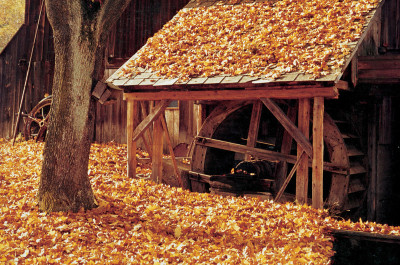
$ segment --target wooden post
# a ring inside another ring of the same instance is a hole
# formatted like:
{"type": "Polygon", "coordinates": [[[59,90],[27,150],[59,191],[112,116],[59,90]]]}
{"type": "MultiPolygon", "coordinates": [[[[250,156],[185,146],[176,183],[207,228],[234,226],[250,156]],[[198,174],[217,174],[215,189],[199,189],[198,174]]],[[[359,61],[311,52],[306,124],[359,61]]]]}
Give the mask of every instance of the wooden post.
{"type": "Polygon", "coordinates": [[[324,97],[314,97],[313,116],[313,140],[312,147],[313,151],[312,162],[312,205],[314,208],[321,209],[323,208],[323,155],[324,151],[323,130],[324,101],[324,97]]]}
{"type": "MultiPolygon", "coordinates": [[[[303,156],[300,161],[299,166],[297,170],[296,181],[296,200],[302,204],[307,203],[308,191],[308,156],[303,156]]],[[[310,99],[299,99],[298,125],[299,130],[303,133],[306,138],[309,139],[309,134],[310,112],[310,99]]],[[[297,155],[299,160],[303,152],[303,150],[300,145],[297,145],[297,155]]]]}
{"type": "Polygon", "coordinates": [[[376,181],[377,185],[376,190],[377,197],[376,202],[376,221],[382,223],[387,223],[390,219],[392,214],[392,206],[388,203],[394,200],[393,187],[394,176],[392,171],[396,162],[393,161],[393,152],[392,147],[393,143],[392,138],[392,117],[393,113],[392,106],[392,97],[385,95],[379,105],[379,118],[378,139],[377,150],[376,181]]]}
{"type": "MultiPolygon", "coordinates": [[[[280,123],[290,134],[311,158],[312,156],[312,149],[313,149],[310,143],[294,124],[285,114],[279,107],[276,103],[275,103],[269,98],[262,98],[260,99],[264,104],[271,112],[280,123]]],[[[323,100],[322,96],[317,98],[322,98],[323,100]]]]}
{"type": "MultiPolygon", "coordinates": [[[[142,139],[144,144],[147,152],[148,152],[150,159],[152,159],[152,145],[151,132],[150,128],[143,134],[142,139]]],[[[140,101],[140,106],[143,117],[144,120],[148,115],[148,112],[144,101],[140,101]]]]}
{"type": "Polygon", "coordinates": [[[193,101],[180,101],[179,106],[179,138],[178,142],[181,143],[185,143],[190,144],[193,138],[195,131],[193,130],[194,128],[194,123],[193,119],[194,115],[193,110],[194,106],[193,101]]]}
{"type": "Polygon", "coordinates": [[[162,175],[162,169],[163,147],[163,130],[162,125],[160,119],[156,119],[153,123],[153,146],[152,173],[151,178],[154,182],[159,183],[161,183],[162,175]]]}
{"type": "Polygon", "coordinates": [[[205,116],[205,109],[202,104],[198,103],[197,106],[197,128],[196,135],[198,135],[202,126],[203,123],[206,117],[205,116]]]}
{"type": "MultiPolygon", "coordinates": [[[[277,164],[276,168],[275,179],[275,189],[277,190],[281,189],[287,175],[288,167],[287,162],[283,161],[281,161],[277,164]]],[[[285,154],[290,154],[292,146],[293,138],[289,132],[287,130],[283,129],[284,130],[282,139],[281,140],[281,147],[280,153],[285,154]]],[[[287,115],[288,119],[294,123],[295,123],[297,116],[297,104],[293,105],[289,105],[289,107],[287,111],[287,115]]]]}
{"type": "Polygon", "coordinates": [[[183,187],[183,182],[181,176],[179,172],[179,168],[178,168],[176,159],[173,148],[171,139],[169,133],[169,132],[165,118],[163,115],[160,115],[160,118],[165,135],[167,142],[167,146],[168,144],[169,151],[173,165],[176,177],[180,186],[183,187]]]}
{"type": "MultiPolygon", "coordinates": [[[[251,117],[248,135],[247,142],[247,146],[251,147],[255,147],[258,135],[260,121],[262,110],[262,102],[258,100],[253,103],[253,107],[251,117]]],[[[245,154],[245,159],[246,161],[250,160],[251,156],[250,154],[245,154]]]]}
{"type": "Polygon", "coordinates": [[[135,178],[136,176],[136,168],[137,164],[136,157],[136,141],[133,141],[133,134],[135,125],[136,115],[136,101],[132,100],[127,100],[127,151],[127,155],[128,163],[127,174],[129,178],[135,178]]]}
{"type": "Polygon", "coordinates": [[[378,147],[378,140],[377,142],[378,136],[378,108],[377,104],[376,99],[372,105],[369,109],[368,130],[368,163],[370,170],[369,175],[370,173],[370,178],[368,188],[367,203],[368,207],[367,212],[367,218],[372,221],[376,221],[377,207],[377,189],[378,185],[377,178],[377,163],[378,157],[377,153],[378,147]]]}
{"type": "Polygon", "coordinates": [[[147,117],[136,127],[132,137],[135,142],[139,137],[141,137],[146,130],[151,124],[153,122],[157,120],[158,120],[160,114],[164,112],[165,108],[169,105],[170,100],[164,100],[157,103],[157,104],[147,117]]]}
{"type": "Polygon", "coordinates": [[[295,164],[291,170],[289,174],[285,180],[282,186],[276,196],[275,201],[279,201],[279,200],[283,193],[293,176],[296,171],[297,170],[300,163],[300,162],[305,155],[306,157],[304,150],[299,156],[299,157],[295,164]]]}

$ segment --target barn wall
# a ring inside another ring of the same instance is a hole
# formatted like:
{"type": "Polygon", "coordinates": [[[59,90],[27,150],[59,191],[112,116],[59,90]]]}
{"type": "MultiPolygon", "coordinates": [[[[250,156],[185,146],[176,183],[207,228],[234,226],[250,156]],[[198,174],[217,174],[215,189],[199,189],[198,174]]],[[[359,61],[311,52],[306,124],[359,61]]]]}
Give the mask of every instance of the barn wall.
{"type": "MultiPolygon", "coordinates": [[[[366,160],[369,171],[369,179],[367,205],[367,215],[369,220],[377,221],[383,223],[400,224],[400,214],[397,213],[400,202],[400,197],[397,190],[400,188],[399,171],[395,169],[395,165],[399,159],[399,142],[396,136],[399,132],[400,116],[398,94],[398,86],[385,84],[365,84],[356,87],[357,91],[362,93],[368,112],[367,122],[368,134],[365,138],[366,146],[365,151],[368,155],[366,160]]],[[[371,23],[370,29],[358,50],[357,56],[389,56],[396,54],[400,51],[400,0],[386,0],[376,17],[371,23]]],[[[352,67],[353,72],[353,67],[356,63],[353,60],[352,67]]]]}
{"type": "Polygon", "coordinates": [[[380,11],[378,11],[374,20],[370,24],[370,28],[362,44],[358,50],[358,55],[363,56],[374,55],[378,55],[378,47],[384,47],[388,52],[393,51],[400,51],[400,0],[386,0],[380,11]]]}
{"type": "MultiPolygon", "coordinates": [[[[107,68],[105,78],[109,76],[146,43],[147,39],[153,35],[181,9],[190,1],[188,0],[133,0],[118,22],[109,37],[109,43],[107,51],[107,68]]],[[[104,142],[115,141],[121,143],[126,143],[126,104],[122,99],[122,93],[117,93],[113,96],[117,99],[117,103],[113,105],[104,105],[98,104],[97,108],[95,141],[104,142]]],[[[173,121],[167,121],[171,126],[170,130],[174,132],[173,121]]],[[[178,143],[177,137],[173,137],[173,143],[178,143]]],[[[176,118],[176,115],[168,115],[172,119],[176,118]]]]}
{"type": "MultiPolygon", "coordinates": [[[[129,6],[115,26],[109,38],[109,43],[106,56],[107,61],[105,77],[133,55],[146,41],[150,37],[180,9],[186,4],[189,0],[132,0],[129,6]]],[[[11,138],[13,134],[13,127],[15,123],[26,74],[30,51],[34,36],[39,14],[41,0],[26,0],[25,23],[15,35],[0,55],[0,137],[11,138]]],[[[53,39],[51,27],[43,12],[41,20],[25,96],[23,107],[25,113],[31,110],[47,93],[51,94],[51,90],[54,70],[54,54],[53,39]]],[[[95,140],[99,142],[114,141],[125,143],[126,106],[121,94],[115,94],[117,101],[114,105],[103,106],[99,104],[97,111],[95,140]]],[[[19,125],[20,131],[23,127],[22,119],[19,125]]]]}
{"type": "MultiPolygon", "coordinates": [[[[18,112],[20,100],[25,80],[32,42],[34,36],[40,9],[39,0],[33,0],[26,3],[26,9],[25,22],[11,40],[0,55],[0,137],[11,138],[13,133],[13,127],[16,121],[16,115],[18,112]]],[[[38,33],[37,44],[36,42],[29,78],[27,82],[26,93],[25,99],[22,110],[25,112],[32,109],[35,104],[47,93],[51,93],[52,73],[54,57],[52,36],[50,27],[44,13],[42,13],[38,33]]],[[[19,129],[23,127],[23,121],[21,120],[19,129]]]]}
{"type": "Polygon", "coordinates": [[[382,22],[381,26],[382,28],[381,45],[386,47],[390,50],[396,50],[400,49],[400,0],[386,0],[384,5],[382,9],[382,22]]]}

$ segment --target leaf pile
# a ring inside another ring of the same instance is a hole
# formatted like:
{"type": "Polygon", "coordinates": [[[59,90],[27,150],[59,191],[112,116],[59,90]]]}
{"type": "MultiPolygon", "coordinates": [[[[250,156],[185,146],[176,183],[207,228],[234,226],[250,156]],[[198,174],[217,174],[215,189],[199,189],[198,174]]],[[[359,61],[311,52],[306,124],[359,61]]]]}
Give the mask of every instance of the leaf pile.
{"type": "Polygon", "coordinates": [[[286,73],[297,71],[313,75],[315,77],[335,72],[344,65],[345,58],[351,51],[349,44],[359,39],[366,21],[365,16],[378,4],[377,0],[281,0],[248,4],[230,5],[217,5],[206,7],[183,9],[153,37],[149,39],[147,43],[128,63],[122,70],[120,74],[126,77],[132,77],[140,73],[140,69],[148,69],[165,78],[178,78],[186,80],[192,77],[207,77],[221,75],[242,75],[263,76],[269,78],[277,78],[286,73]]]}
{"type": "MultiPolygon", "coordinates": [[[[313,209],[307,206],[274,203],[253,198],[231,198],[190,192],[137,179],[129,179],[126,175],[126,146],[114,144],[92,144],[89,174],[94,191],[100,202],[99,208],[87,212],[46,214],[38,211],[35,200],[39,179],[43,145],[32,141],[19,143],[12,147],[10,142],[0,139],[0,264],[7,264],[329,264],[333,254],[331,236],[325,232],[326,228],[339,226],[337,222],[328,216],[326,212],[313,209]]],[[[147,173],[149,169],[140,168],[138,172],[147,173]]]]}

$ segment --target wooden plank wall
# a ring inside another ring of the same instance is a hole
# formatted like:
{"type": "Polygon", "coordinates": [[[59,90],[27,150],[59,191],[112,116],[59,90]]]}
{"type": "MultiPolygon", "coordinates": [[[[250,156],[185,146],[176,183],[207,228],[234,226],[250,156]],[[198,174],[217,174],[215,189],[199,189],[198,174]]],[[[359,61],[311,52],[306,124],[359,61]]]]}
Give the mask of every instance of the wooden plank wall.
{"type": "Polygon", "coordinates": [[[397,161],[394,152],[397,146],[392,135],[394,126],[399,123],[394,117],[393,110],[396,105],[392,103],[398,98],[395,86],[388,85],[391,81],[394,85],[397,80],[396,64],[395,60],[400,49],[400,0],[386,0],[376,20],[372,21],[371,29],[357,53],[360,57],[356,67],[360,81],[364,85],[360,88],[366,88],[369,83],[375,84],[370,91],[370,96],[368,104],[368,129],[367,150],[368,154],[369,182],[367,202],[368,205],[367,214],[368,219],[384,223],[393,223],[398,224],[400,221],[400,216],[396,212],[400,201],[400,197],[394,191],[398,190],[399,184],[397,171],[393,165],[393,161],[397,161]],[[365,62],[369,57],[380,62],[368,66],[380,69],[387,69],[384,72],[386,76],[368,72],[365,62]],[[389,64],[382,59],[389,59],[389,64]],[[383,47],[387,48],[387,53],[385,53],[383,47]],[[382,54],[378,54],[380,49],[382,54]]]}
{"type": "MultiPolygon", "coordinates": [[[[153,35],[182,8],[190,1],[187,0],[133,0],[115,27],[109,38],[108,53],[109,62],[105,77],[106,78],[112,74],[116,69],[146,43],[147,39],[153,35]]],[[[95,140],[99,142],[104,142],[115,141],[121,143],[126,143],[126,135],[125,131],[126,125],[126,103],[122,99],[122,93],[117,93],[113,96],[118,100],[114,105],[102,105],[98,104],[96,114],[96,121],[95,140]]],[[[172,137],[173,144],[178,142],[176,138],[172,137]]],[[[169,115],[170,118],[176,118],[175,115],[169,115]]],[[[172,121],[169,122],[167,117],[168,125],[172,125],[172,121]]],[[[175,131],[172,127],[168,130],[175,131]]]]}
{"type": "MultiPolygon", "coordinates": [[[[0,137],[11,138],[13,133],[13,128],[18,110],[27,68],[30,53],[40,9],[40,0],[26,0],[25,23],[16,34],[0,55],[0,137]]],[[[121,18],[110,35],[108,53],[106,57],[111,59],[106,71],[106,76],[130,57],[164,24],[181,8],[190,0],[133,0],[121,18]],[[117,64],[111,64],[115,58],[120,59],[117,64]]],[[[52,31],[48,21],[43,13],[39,29],[32,65],[30,77],[28,81],[26,94],[23,107],[24,112],[30,111],[47,93],[51,94],[54,65],[54,52],[52,31]]],[[[116,93],[117,103],[113,105],[103,106],[99,104],[97,109],[95,141],[101,142],[114,141],[125,143],[126,113],[126,104],[122,100],[122,95],[116,93]]],[[[19,128],[23,127],[22,119],[19,128]]]]}
{"type": "Polygon", "coordinates": [[[386,0],[384,5],[382,9],[382,15],[381,24],[382,29],[381,42],[381,46],[385,45],[390,50],[396,50],[400,49],[400,0],[386,0]]]}
{"type": "MultiPolygon", "coordinates": [[[[13,133],[13,127],[15,122],[26,74],[29,57],[40,9],[40,0],[30,0],[26,2],[25,22],[11,40],[0,55],[0,137],[11,138],[13,133]]],[[[31,72],[27,84],[26,97],[23,106],[23,111],[31,110],[36,103],[47,93],[51,93],[52,75],[52,68],[54,57],[52,35],[49,24],[43,12],[40,22],[37,41],[33,58],[31,72]]],[[[24,125],[21,118],[20,129],[24,125]]]]}

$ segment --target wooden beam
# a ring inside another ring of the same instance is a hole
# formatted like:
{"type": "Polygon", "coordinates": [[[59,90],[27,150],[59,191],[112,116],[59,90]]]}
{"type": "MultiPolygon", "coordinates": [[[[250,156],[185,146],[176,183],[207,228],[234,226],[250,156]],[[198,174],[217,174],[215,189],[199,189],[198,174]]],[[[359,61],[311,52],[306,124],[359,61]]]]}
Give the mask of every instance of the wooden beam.
{"type": "Polygon", "coordinates": [[[314,97],[313,118],[313,141],[312,174],[312,205],[314,208],[321,209],[323,208],[323,155],[324,151],[323,130],[324,101],[324,97],[314,97]]]}
{"type": "Polygon", "coordinates": [[[350,84],[346,81],[340,80],[336,82],[335,86],[337,89],[344,90],[350,90],[349,85],[350,84]]]}
{"type": "Polygon", "coordinates": [[[400,236],[394,235],[379,234],[377,233],[358,231],[353,231],[345,230],[331,229],[332,235],[336,238],[348,238],[356,240],[363,240],[377,242],[381,242],[400,245],[400,236]]]}
{"type": "MultiPolygon", "coordinates": [[[[150,159],[152,158],[152,143],[151,130],[150,128],[144,132],[141,137],[142,137],[143,142],[145,145],[145,147],[149,155],[150,159]]],[[[140,101],[140,108],[142,113],[143,119],[147,117],[148,115],[148,113],[144,102],[142,101],[140,101]]]]}
{"type": "Polygon", "coordinates": [[[261,98],[259,97],[270,98],[285,99],[318,97],[337,98],[339,94],[337,87],[317,87],[301,87],[293,89],[270,88],[260,89],[248,89],[226,90],[213,90],[191,91],[169,91],[147,92],[136,92],[124,93],[124,100],[164,100],[168,99],[173,100],[253,100],[261,98]]]}
{"type": "Polygon", "coordinates": [[[309,141],[301,132],[295,125],[284,113],[271,99],[267,98],[262,98],[260,99],[264,104],[271,112],[277,119],[281,124],[291,135],[307,154],[310,158],[313,155],[311,143],[309,141]]]}
{"type": "Polygon", "coordinates": [[[106,84],[101,81],[98,81],[96,85],[92,92],[92,96],[93,96],[99,100],[104,92],[107,88],[107,84],[106,84]]]}
{"type": "Polygon", "coordinates": [[[353,87],[356,87],[358,83],[358,57],[356,56],[352,59],[351,64],[351,80],[353,87]]]}
{"type": "Polygon", "coordinates": [[[191,178],[195,178],[196,180],[205,182],[210,183],[213,176],[211,175],[206,174],[202,173],[200,173],[192,171],[188,171],[189,174],[191,178]]]}
{"type": "Polygon", "coordinates": [[[179,171],[176,160],[172,144],[169,134],[169,133],[166,121],[164,116],[162,115],[161,114],[160,118],[163,129],[166,137],[167,143],[169,150],[175,173],[178,180],[179,185],[182,187],[183,187],[183,182],[180,174],[179,171]]]}
{"type": "Polygon", "coordinates": [[[201,128],[203,124],[206,117],[206,108],[204,108],[202,104],[198,103],[197,106],[197,125],[196,135],[199,134],[201,128]]]}
{"type": "Polygon", "coordinates": [[[163,130],[162,125],[160,119],[158,119],[153,122],[153,150],[152,167],[152,171],[151,180],[152,180],[157,183],[161,183],[162,177],[162,173],[163,145],[163,130]]]}
{"type": "Polygon", "coordinates": [[[127,103],[127,134],[126,132],[127,138],[127,157],[128,163],[127,174],[129,178],[135,178],[136,176],[136,168],[137,164],[136,157],[136,141],[133,141],[133,135],[135,123],[135,120],[137,115],[136,108],[137,102],[132,100],[128,100],[127,103]]]}
{"type": "Polygon", "coordinates": [[[196,134],[194,128],[193,129],[194,121],[193,117],[194,111],[194,102],[192,101],[180,101],[179,104],[179,133],[178,142],[181,143],[186,143],[188,144],[192,142],[194,134],[195,135],[196,134]]]}
{"type": "Polygon", "coordinates": [[[367,201],[367,216],[368,220],[376,221],[377,208],[378,202],[377,189],[379,185],[377,180],[378,164],[378,140],[379,116],[378,105],[376,101],[375,101],[369,109],[368,120],[368,164],[370,169],[369,176],[368,190],[367,201]]]}
{"type": "MultiPolygon", "coordinates": [[[[154,122],[170,103],[170,100],[164,100],[159,102],[146,118],[138,125],[133,133],[132,137],[132,141],[137,141],[138,138],[141,137],[145,130],[150,126],[152,122],[154,122]]],[[[131,99],[127,98],[125,100],[131,101],[131,99]]]]}
{"type": "MultiPolygon", "coordinates": [[[[221,140],[214,139],[210,138],[197,136],[195,139],[195,144],[207,147],[211,147],[234,152],[245,154],[250,154],[260,158],[261,159],[278,162],[279,161],[284,161],[293,164],[295,164],[297,160],[297,156],[285,154],[268,150],[250,147],[244,146],[246,145],[237,144],[221,140]]],[[[344,175],[348,173],[346,168],[339,167],[332,163],[328,162],[324,162],[324,170],[326,171],[344,175]]],[[[312,167],[311,161],[309,161],[309,167],[312,167]]]]}
{"type": "MultiPolygon", "coordinates": [[[[262,105],[261,101],[258,100],[253,103],[253,107],[251,116],[249,129],[247,141],[247,146],[251,147],[255,147],[258,135],[260,121],[261,117],[262,109],[262,105]]],[[[251,159],[251,155],[246,153],[245,158],[246,162],[247,161],[251,159]]]]}
{"type": "Polygon", "coordinates": [[[358,59],[358,69],[363,70],[384,69],[400,69],[400,55],[391,54],[390,55],[386,55],[364,56],[359,56],[358,59]]]}
{"type": "Polygon", "coordinates": [[[146,138],[144,133],[141,137],[146,149],[146,150],[148,153],[150,160],[152,159],[152,144],[149,144],[149,143],[146,138]]]}
{"type": "MultiPolygon", "coordinates": [[[[146,106],[144,101],[140,101],[140,105],[143,118],[144,120],[148,115],[147,106],[146,106]]],[[[152,131],[150,127],[148,131],[147,129],[145,133],[144,132],[144,137],[146,137],[148,142],[149,146],[152,146],[152,142],[151,135],[152,131]]],[[[152,105],[153,101],[150,101],[148,105],[149,107],[153,107],[152,105]]]]}
{"type": "MultiPolygon", "coordinates": [[[[287,176],[287,169],[288,167],[287,162],[281,162],[277,165],[276,169],[275,178],[275,187],[278,191],[281,188],[287,176]]],[[[281,148],[280,152],[284,154],[290,154],[292,147],[293,138],[290,133],[286,130],[283,129],[283,137],[280,139],[281,143],[276,143],[281,146],[281,148]]],[[[295,123],[297,116],[297,104],[290,104],[287,111],[287,115],[288,119],[294,123],[295,123]]]]}
{"type": "Polygon", "coordinates": [[[376,183],[378,184],[376,188],[377,201],[376,210],[376,221],[382,223],[388,220],[387,214],[389,213],[391,209],[385,201],[393,200],[394,196],[392,189],[393,183],[391,179],[395,174],[395,170],[397,162],[394,161],[393,156],[393,125],[395,124],[393,118],[393,102],[391,96],[383,96],[379,103],[379,111],[378,122],[379,126],[377,132],[378,136],[377,149],[377,160],[376,183]]]}
{"type": "Polygon", "coordinates": [[[289,174],[285,180],[282,186],[277,194],[275,198],[275,201],[279,201],[279,200],[287,186],[292,178],[298,167],[300,163],[302,158],[307,156],[303,155],[306,153],[303,151],[300,156],[291,170],[289,174]]]}
{"type": "Polygon", "coordinates": [[[375,78],[378,79],[400,79],[400,73],[399,69],[391,68],[387,68],[389,69],[371,69],[359,70],[358,75],[360,82],[364,80],[370,80],[375,78]]]}
{"type": "Polygon", "coordinates": [[[385,84],[398,84],[400,77],[400,56],[396,55],[380,55],[378,56],[362,56],[358,58],[357,69],[358,78],[360,83],[385,84]]]}
{"type": "MultiPolygon", "coordinates": [[[[308,163],[309,165],[308,157],[304,156],[300,159],[300,157],[303,152],[303,150],[299,144],[297,147],[297,154],[300,161],[299,168],[297,169],[296,180],[296,200],[302,204],[307,203],[308,193],[308,163]]],[[[298,126],[299,129],[308,140],[309,138],[310,111],[310,99],[299,99],[298,126]]]]}

